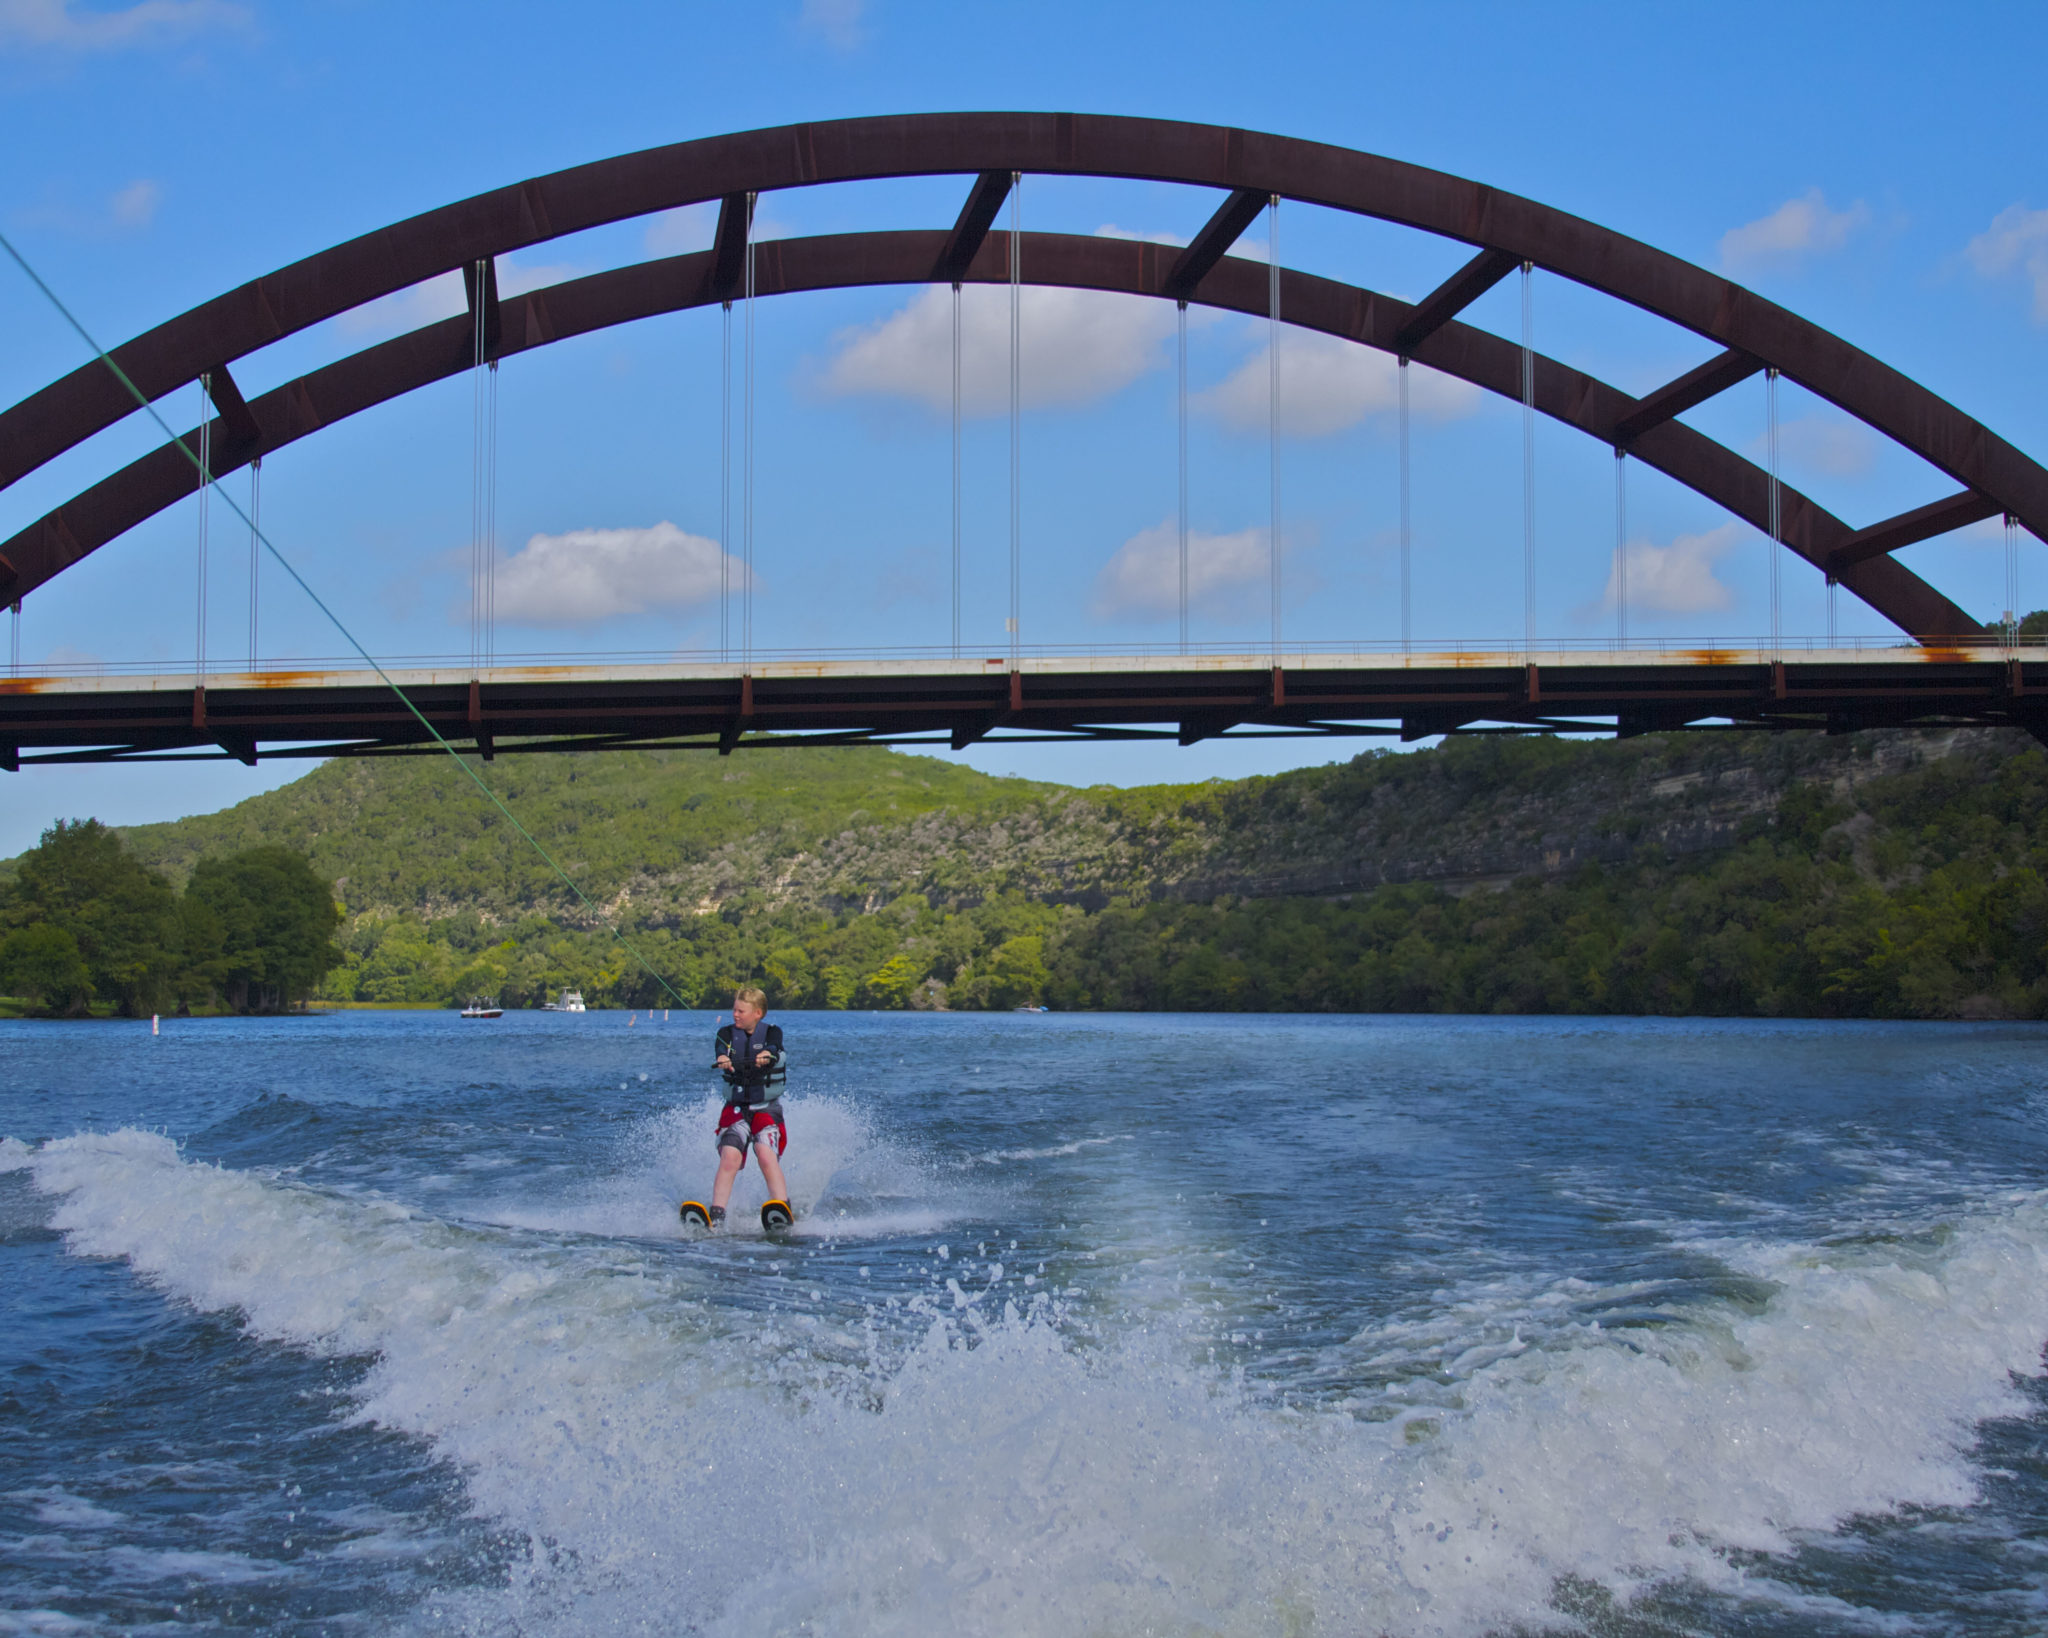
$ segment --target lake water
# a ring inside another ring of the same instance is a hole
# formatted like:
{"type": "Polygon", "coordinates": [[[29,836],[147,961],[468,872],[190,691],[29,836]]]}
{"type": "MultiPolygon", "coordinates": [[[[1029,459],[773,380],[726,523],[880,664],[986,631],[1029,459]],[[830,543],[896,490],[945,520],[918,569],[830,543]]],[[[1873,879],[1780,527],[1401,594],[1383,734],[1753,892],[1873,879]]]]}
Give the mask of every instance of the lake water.
{"type": "Polygon", "coordinates": [[[1387,1018],[779,1015],[791,1043],[788,1171],[800,1232],[763,1239],[750,1165],[734,1233],[686,1241],[674,1205],[711,1180],[710,1016],[349,1014],[300,1020],[0,1025],[0,1632],[143,1631],[831,1634],[2039,1633],[2048,1629],[2048,1031],[2030,1027],[1387,1018]]]}

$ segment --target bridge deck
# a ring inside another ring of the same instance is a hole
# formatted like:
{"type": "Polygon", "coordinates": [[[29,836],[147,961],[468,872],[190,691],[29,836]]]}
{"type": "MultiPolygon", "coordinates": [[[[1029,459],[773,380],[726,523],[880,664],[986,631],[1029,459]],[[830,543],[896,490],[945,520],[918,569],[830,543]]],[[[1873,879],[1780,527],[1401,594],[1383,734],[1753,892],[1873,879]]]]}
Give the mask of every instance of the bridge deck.
{"type": "MultiPolygon", "coordinates": [[[[1906,645],[1881,649],[1767,650],[1486,651],[1344,654],[1129,654],[897,659],[763,659],[753,662],[585,663],[410,667],[388,673],[441,735],[495,752],[674,746],[713,748],[858,743],[965,743],[993,738],[1209,738],[1312,734],[1422,737],[1439,733],[1609,728],[1623,735],[1704,724],[1844,732],[1871,726],[1981,724],[2025,727],[2048,742],[2048,648],[1906,645]]],[[[432,736],[390,689],[364,668],[211,671],[198,687],[193,672],[0,677],[0,764],[166,757],[414,754],[432,748],[432,736]]]]}

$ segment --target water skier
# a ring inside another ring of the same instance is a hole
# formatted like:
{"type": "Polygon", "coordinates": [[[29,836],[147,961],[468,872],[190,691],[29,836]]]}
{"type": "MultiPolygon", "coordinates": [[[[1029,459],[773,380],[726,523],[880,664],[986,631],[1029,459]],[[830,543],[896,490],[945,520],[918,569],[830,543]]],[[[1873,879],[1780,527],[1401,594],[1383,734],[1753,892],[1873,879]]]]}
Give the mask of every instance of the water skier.
{"type": "Polygon", "coordinates": [[[731,1022],[720,1026],[715,1039],[715,1063],[730,1090],[717,1121],[718,1169],[708,1209],[697,1201],[685,1201],[680,1209],[683,1223],[707,1227],[723,1227],[730,1195],[751,1146],[770,1194],[761,1211],[764,1228],[784,1228],[794,1219],[779,1161],[788,1141],[780,1100],[786,1077],[786,1060],[780,1026],[764,1022],[767,998],[760,988],[744,987],[734,994],[731,1022]]]}

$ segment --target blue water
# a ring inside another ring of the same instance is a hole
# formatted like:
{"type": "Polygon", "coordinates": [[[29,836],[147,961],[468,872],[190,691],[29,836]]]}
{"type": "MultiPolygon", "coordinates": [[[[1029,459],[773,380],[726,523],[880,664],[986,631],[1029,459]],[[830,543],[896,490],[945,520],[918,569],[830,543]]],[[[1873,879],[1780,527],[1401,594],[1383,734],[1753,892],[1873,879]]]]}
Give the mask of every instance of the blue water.
{"type": "Polygon", "coordinates": [[[747,1225],[760,1196],[750,1167],[729,1235],[684,1239],[674,1203],[710,1183],[709,1016],[356,1014],[286,1020],[0,1026],[0,1632],[1316,1634],[2037,1633],[2048,1629],[2048,1033],[2035,1027],[1628,1021],[779,1014],[792,1046],[788,1171],[800,1232],[770,1241],[747,1225]]]}

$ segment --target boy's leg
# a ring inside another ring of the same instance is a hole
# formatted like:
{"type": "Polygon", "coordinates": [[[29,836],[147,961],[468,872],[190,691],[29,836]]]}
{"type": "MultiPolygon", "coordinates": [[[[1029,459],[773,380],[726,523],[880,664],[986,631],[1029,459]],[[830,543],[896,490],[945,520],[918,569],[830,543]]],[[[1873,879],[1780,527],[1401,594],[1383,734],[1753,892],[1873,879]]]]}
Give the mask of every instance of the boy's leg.
{"type": "Polygon", "coordinates": [[[768,1190],[768,1198],[787,1201],[786,1183],[779,1163],[777,1134],[771,1126],[758,1134],[755,1145],[755,1156],[768,1190]]]}
{"type": "Polygon", "coordinates": [[[719,1150],[719,1168],[713,1187],[711,1204],[714,1209],[722,1211],[727,1205],[737,1177],[744,1164],[745,1156],[742,1149],[723,1144],[719,1150]]]}

